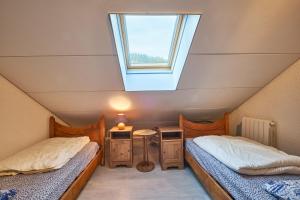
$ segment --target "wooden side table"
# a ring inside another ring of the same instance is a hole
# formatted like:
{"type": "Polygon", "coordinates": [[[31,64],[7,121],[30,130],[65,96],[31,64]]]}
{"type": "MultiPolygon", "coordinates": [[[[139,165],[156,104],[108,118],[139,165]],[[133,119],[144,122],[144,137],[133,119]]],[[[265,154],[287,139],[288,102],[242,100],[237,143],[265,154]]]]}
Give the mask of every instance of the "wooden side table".
{"type": "Polygon", "coordinates": [[[184,167],[183,154],[183,130],[177,127],[161,127],[163,128],[159,128],[160,142],[160,160],[161,168],[164,170],[170,167],[178,167],[179,169],[183,169],[184,167]]]}
{"type": "Polygon", "coordinates": [[[137,170],[138,170],[142,172],[148,172],[152,171],[155,167],[155,164],[153,162],[149,161],[148,154],[148,137],[156,134],[156,131],[148,129],[144,129],[140,130],[134,131],[133,135],[136,136],[142,136],[143,138],[144,144],[143,161],[142,161],[136,165],[137,170]]]}
{"type": "Polygon", "coordinates": [[[133,136],[132,132],[133,128],[132,126],[127,126],[122,130],[118,129],[117,127],[113,127],[110,131],[110,158],[109,163],[111,168],[114,167],[121,165],[126,165],[124,166],[132,167],[133,158],[132,154],[133,144],[132,142],[133,136]]]}

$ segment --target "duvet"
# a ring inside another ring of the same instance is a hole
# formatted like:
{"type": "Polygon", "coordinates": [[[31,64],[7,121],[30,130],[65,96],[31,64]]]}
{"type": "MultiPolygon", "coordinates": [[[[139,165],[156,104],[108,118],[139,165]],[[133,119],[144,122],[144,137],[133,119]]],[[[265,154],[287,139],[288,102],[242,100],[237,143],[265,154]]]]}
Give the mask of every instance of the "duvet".
{"type": "Polygon", "coordinates": [[[15,175],[19,173],[28,174],[45,172],[61,168],[63,166],[83,148],[90,141],[89,137],[83,136],[85,137],[80,137],[68,138],[58,137],[47,139],[21,151],[1,161],[0,162],[0,176],[11,175],[15,175]]]}
{"type": "Polygon", "coordinates": [[[245,138],[241,137],[223,136],[204,136],[200,137],[194,138],[194,142],[201,148],[210,154],[230,168],[235,171],[242,174],[251,175],[264,175],[287,174],[300,174],[300,157],[287,154],[275,148],[261,144],[252,140],[245,138]]]}

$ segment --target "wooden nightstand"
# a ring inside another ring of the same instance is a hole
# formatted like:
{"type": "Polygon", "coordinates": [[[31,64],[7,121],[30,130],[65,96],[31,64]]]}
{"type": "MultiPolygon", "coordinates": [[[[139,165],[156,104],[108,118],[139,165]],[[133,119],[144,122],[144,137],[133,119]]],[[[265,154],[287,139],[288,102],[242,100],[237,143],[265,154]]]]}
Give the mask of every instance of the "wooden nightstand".
{"type": "Polygon", "coordinates": [[[132,167],[133,158],[132,155],[132,145],[133,145],[132,141],[133,137],[133,131],[132,133],[133,127],[131,126],[126,126],[124,130],[120,130],[116,127],[114,127],[110,130],[109,134],[110,138],[110,159],[109,163],[111,168],[114,167],[121,165],[126,165],[124,166],[132,167]]]}
{"type": "Polygon", "coordinates": [[[160,129],[159,127],[160,147],[160,160],[161,168],[164,170],[170,167],[179,167],[177,168],[182,169],[184,168],[183,155],[183,130],[177,127],[161,127],[160,129]]]}

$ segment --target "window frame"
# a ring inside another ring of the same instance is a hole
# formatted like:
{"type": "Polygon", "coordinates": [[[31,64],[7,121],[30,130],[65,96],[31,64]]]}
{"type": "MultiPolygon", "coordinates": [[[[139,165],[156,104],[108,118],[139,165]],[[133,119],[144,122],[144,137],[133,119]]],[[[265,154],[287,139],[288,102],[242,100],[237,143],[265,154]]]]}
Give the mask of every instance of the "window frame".
{"type": "Polygon", "coordinates": [[[186,19],[185,15],[181,14],[143,14],[133,13],[135,14],[129,13],[121,13],[123,14],[118,14],[118,19],[119,27],[121,31],[121,38],[124,55],[127,71],[127,72],[132,73],[138,73],[157,72],[166,72],[164,73],[172,72],[174,67],[174,63],[176,59],[178,50],[181,40],[181,36],[184,28],[184,24],[186,19]],[[172,40],[169,52],[167,65],[144,64],[140,65],[136,65],[134,66],[130,65],[129,49],[127,29],[125,18],[126,15],[134,15],[139,16],[137,15],[148,16],[146,15],[153,16],[162,16],[173,15],[177,16],[177,20],[175,26],[172,38],[172,40]]]}

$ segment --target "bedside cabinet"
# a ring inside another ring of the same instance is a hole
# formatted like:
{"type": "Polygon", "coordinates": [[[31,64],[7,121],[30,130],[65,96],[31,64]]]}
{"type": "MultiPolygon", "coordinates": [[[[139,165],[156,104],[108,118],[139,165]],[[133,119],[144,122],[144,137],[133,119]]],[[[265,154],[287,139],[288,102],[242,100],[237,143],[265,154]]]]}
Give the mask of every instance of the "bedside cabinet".
{"type": "Polygon", "coordinates": [[[177,127],[161,127],[160,129],[159,127],[160,147],[160,162],[162,170],[165,170],[170,167],[178,167],[179,169],[183,169],[184,167],[183,154],[183,130],[177,127]]]}
{"type": "Polygon", "coordinates": [[[128,167],[132,167],[133,158],[132,154],[133,136],[133,127],[131,126],[126,126],[123,130],[119,130],[117,127],[113,127],[109,132],[110,142],[110,153],[109,164],[111,168],[123,165],[128,167]]]}

